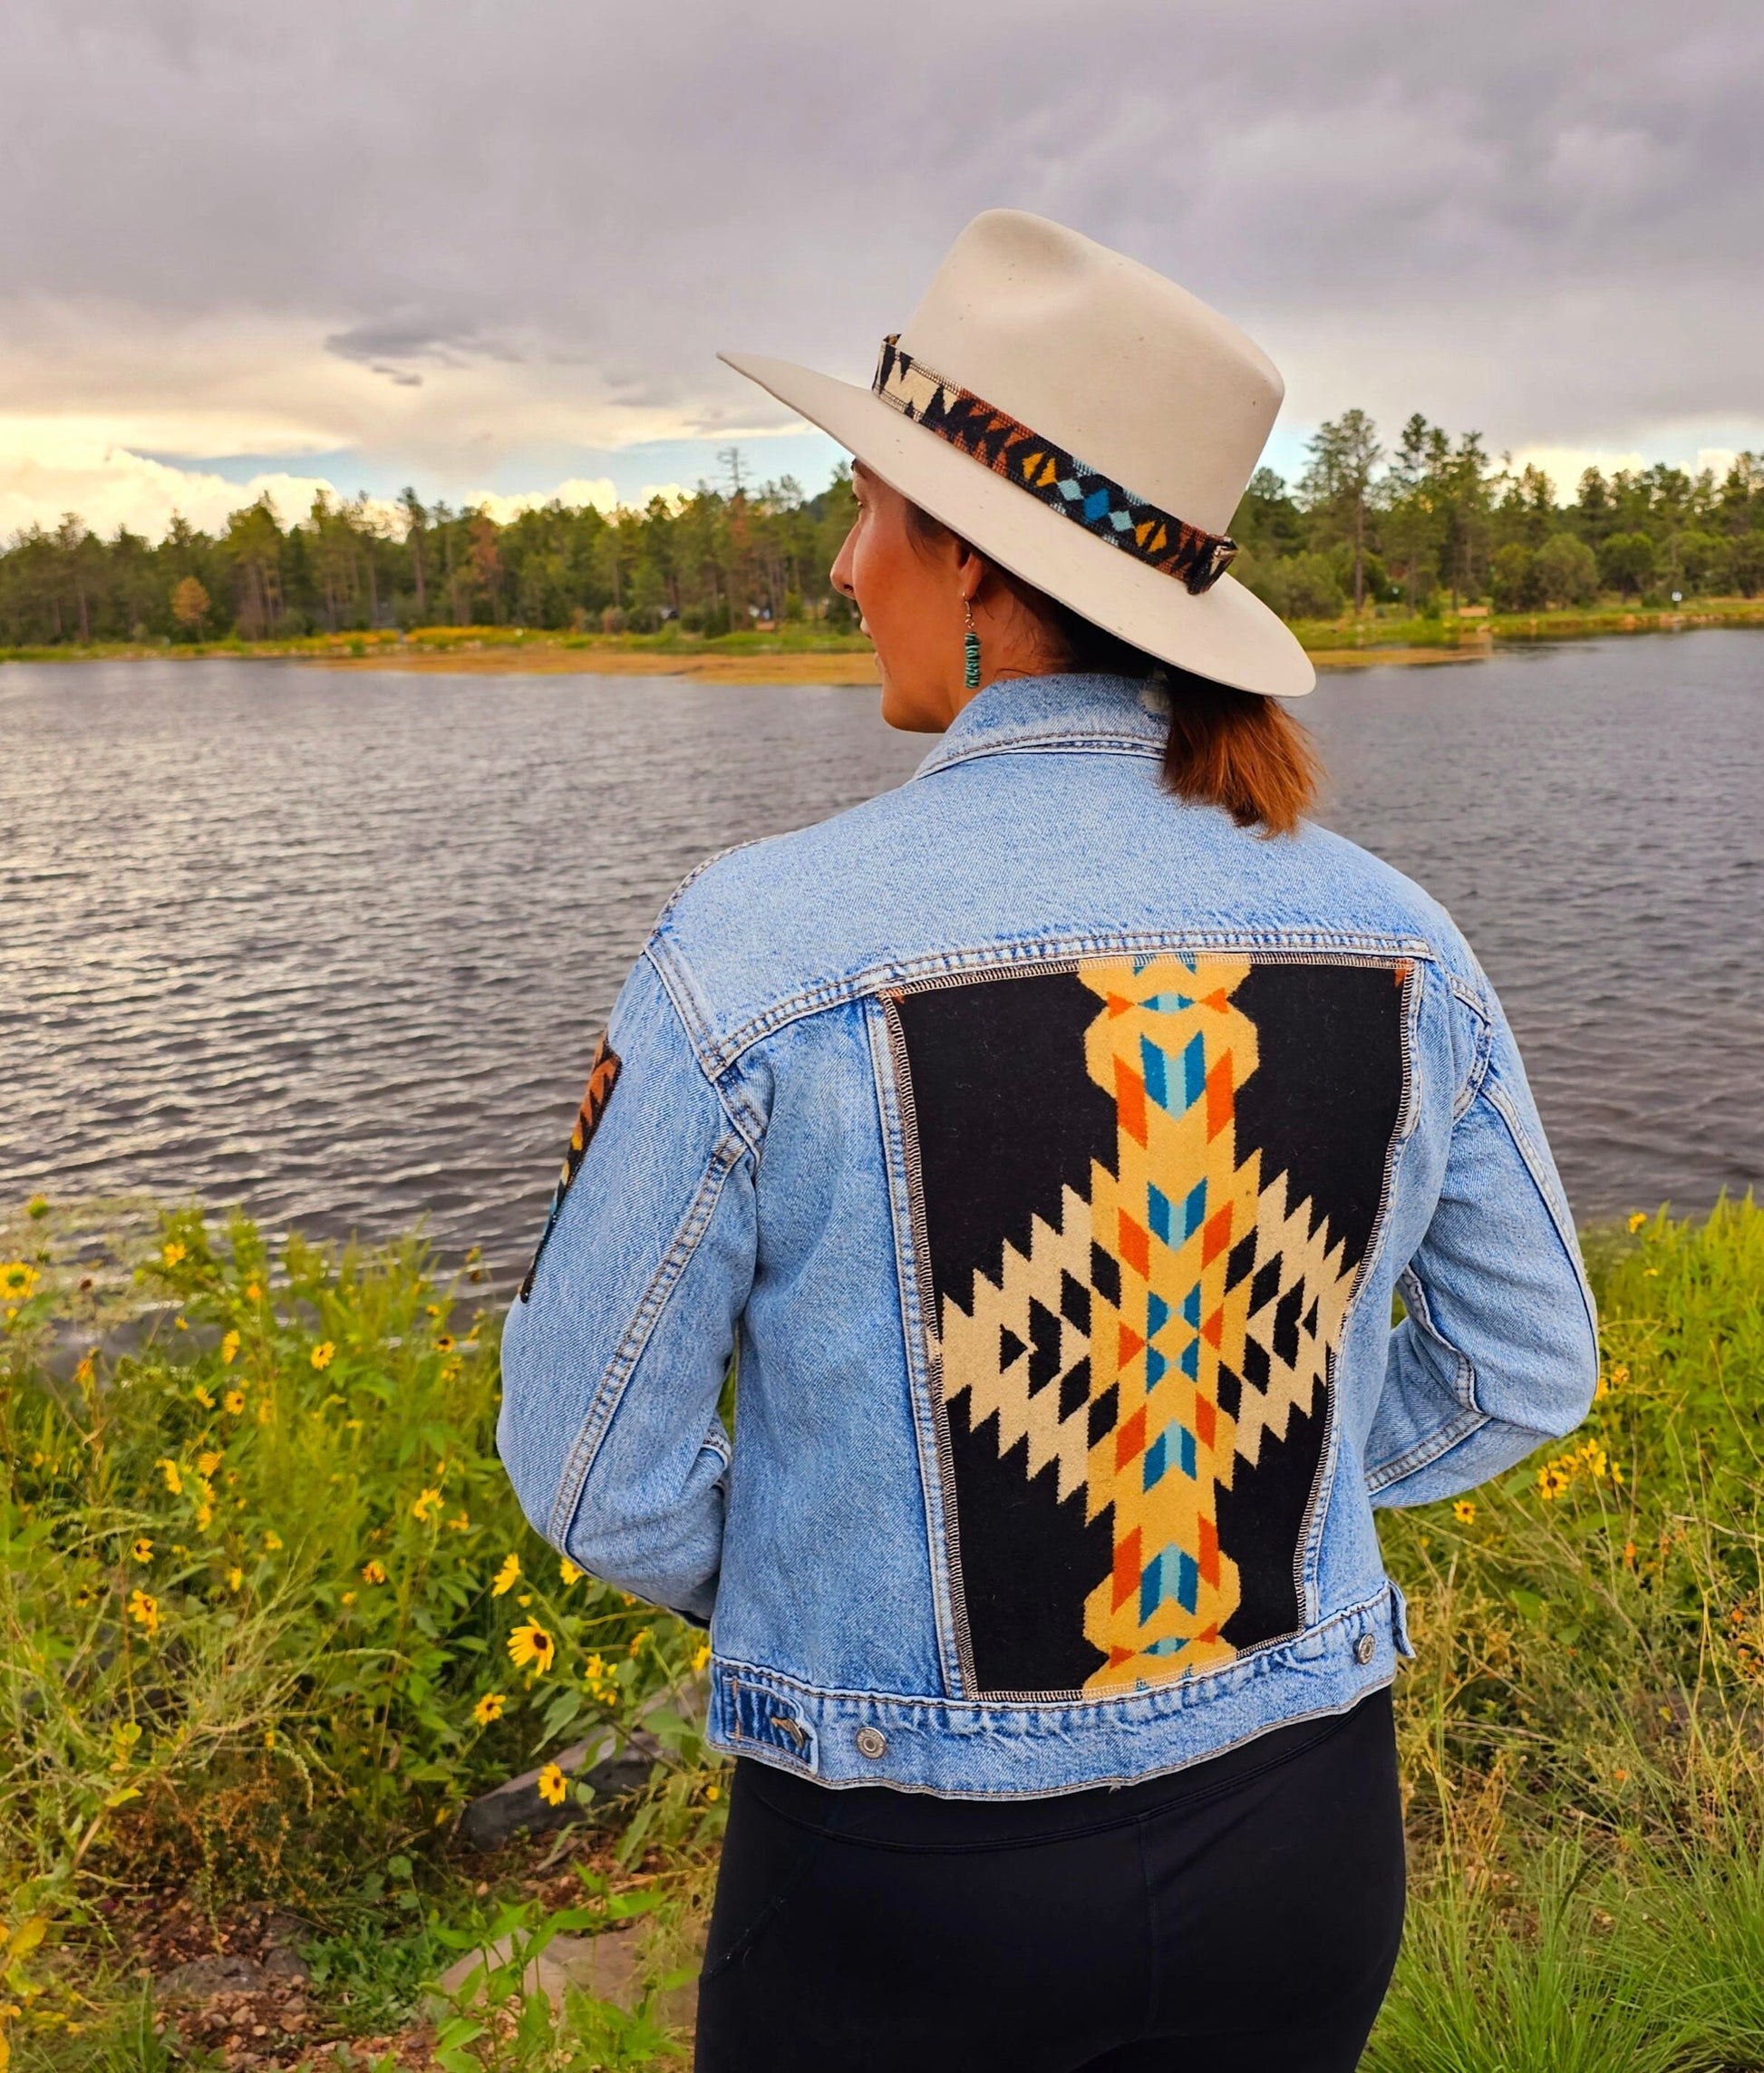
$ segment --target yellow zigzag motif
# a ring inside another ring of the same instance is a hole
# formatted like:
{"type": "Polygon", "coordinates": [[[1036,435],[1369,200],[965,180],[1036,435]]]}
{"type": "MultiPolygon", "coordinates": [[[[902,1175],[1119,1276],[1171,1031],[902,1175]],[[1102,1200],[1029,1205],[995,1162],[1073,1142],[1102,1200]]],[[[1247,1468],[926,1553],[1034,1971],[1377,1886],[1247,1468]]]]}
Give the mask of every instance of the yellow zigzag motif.
{"type": "Polygon", "coordinates": [[[1255,1027],[1231,1000],[1251,968],[1246,959],[1166,957],[1084,964],[1078,974],[1103,1004],[1086,1034],[1086,1069],[1117,1109],[1117,1171],[1092,1163],[1089,1202],[1066,1189],[1058,1229],[1036,1217],[1027,1255],[1007,1245],[998,1284],[976,1273],[973,1313],[945,1302],[939,1350],[946,1399],[968,1393],[971,1429],[995,1417],[1000,1455],[1025,1441],[1030,1477],[1055,1464],[1061,1500],[1084,1491],[1087,1519],[1112,1507],[1113,1570],[1088,1594],[1084,1632],[1105,1658],[1086,1690],[1129,1690],[1231,1659],[1236,1652],[1221,1632],[1240,1602],[1238,1568],[1218,1540],[1217,1491],[1231,1487],[1237,1458],[1255,1468],[1265,1439],[1283,1439],[1292,1413],[1312,1409],[1344,1316],[1353,1275],[1308,1204],[1289,1205],[1284,1174],[1263,1185],[1258,1151],[1236,1162],[1236,1096],[1259,1063],[1255,1027]],[[1245,1346],[1260,1348],[1267,1379],[1259,1389],[1245,1378],[1245,1346]],[[1049,1347],[1038,1382],[1029,1347],[1047,1348],[1049,1320],[1057,1320],[1057,1367],[1049,1347]],[[1221,1369],[1238,1380],[1235,1417],[1221,1407],[1221,1369]],[[1234,1251],[1254,1238],[1249,1265],[1226,1285],[1234,1251]],[[1277,1333],[1275,1312],[1284,1303],[1304,1329],[1277,1333]]]}

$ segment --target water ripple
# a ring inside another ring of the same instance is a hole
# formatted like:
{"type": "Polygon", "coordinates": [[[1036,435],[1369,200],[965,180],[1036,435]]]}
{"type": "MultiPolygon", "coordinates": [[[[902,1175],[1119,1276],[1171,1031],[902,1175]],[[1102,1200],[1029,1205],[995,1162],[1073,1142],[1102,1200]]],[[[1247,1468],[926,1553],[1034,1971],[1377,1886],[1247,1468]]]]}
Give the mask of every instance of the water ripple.
{"type": "MultiPolygon", "coordinates": [[[[1,675],[0,1033],[8,1067],[0,1125],[0,1191],[240,1198],[274,1225],[380,1235],[422,1216],[450,1250],[480,1242],[501,1269],[521,1259],[536,1230],[596,1029],[664,895],[704,853],[833,813],[907,775],[926,744],[887,731],[864,692],[803,686],[740,689],[628,678],[405,676],[216,662],[7,668],[1,675]]],[[[1327,819],[1429,885],[1469,932],[1514,1016],[1576,1211],[1587,1216],[1669,1196],[1688,1206],[1764,1179],[1764,640],[1713,632],[1562,649],[1441,672],[1381,670],[1326,681],[1308,710],[1336,776],[1327,819]]]]}

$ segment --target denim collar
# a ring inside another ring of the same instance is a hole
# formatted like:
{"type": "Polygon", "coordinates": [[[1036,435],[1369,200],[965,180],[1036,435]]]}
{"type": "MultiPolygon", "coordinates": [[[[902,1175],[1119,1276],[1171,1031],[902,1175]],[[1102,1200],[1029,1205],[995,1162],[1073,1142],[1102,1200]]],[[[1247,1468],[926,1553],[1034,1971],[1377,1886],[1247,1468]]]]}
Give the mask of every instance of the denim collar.
{"type": "Polygon", "coordinates": [[[964,760],[1001,752],[1054,750],[1161,755],[1168,729],[1168,696],[1162,687],[1139,680],[1102,674],[1062,673],[995,683],[981,691],[962,711],[916,774],[921,777],[964,760]]]}

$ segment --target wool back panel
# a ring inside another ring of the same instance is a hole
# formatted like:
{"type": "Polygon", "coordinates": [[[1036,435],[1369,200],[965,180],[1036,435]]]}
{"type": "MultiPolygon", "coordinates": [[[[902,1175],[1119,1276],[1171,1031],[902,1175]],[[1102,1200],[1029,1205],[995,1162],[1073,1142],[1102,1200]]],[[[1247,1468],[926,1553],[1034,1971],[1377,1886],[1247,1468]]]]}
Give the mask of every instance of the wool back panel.
{"type": "Polygon", "coordinates": [[[935,1326],[930,1358],[948,1504],[948,1535],[963,1668],[974,1695],[1019,1698],[1116,1692],[1161,1683],[1303,1630],[1303,1551],[1328,1442],[1333,1357],[1381,1217],[1405,1099],[1405,964],[1164,953],[935,983],[889,996],[914,1210],[935,1326]]]}

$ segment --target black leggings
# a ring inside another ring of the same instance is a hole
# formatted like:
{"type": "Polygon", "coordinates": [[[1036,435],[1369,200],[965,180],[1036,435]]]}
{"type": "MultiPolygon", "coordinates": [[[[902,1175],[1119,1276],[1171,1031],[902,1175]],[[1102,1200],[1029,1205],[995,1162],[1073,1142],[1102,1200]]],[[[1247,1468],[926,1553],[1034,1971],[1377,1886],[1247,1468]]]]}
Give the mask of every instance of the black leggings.
{"type": "Polygon", "coordinates": [[[1404,1858],[1390,1693],[1379,1690],[1344,1715],[1290,1724],[1186,1771],[1121,1788],[1008,1802],[960,1802],[869,1787],[835,1791],[743,1758],[735,1767],[730,1820],[700,1987],[698,2073],[1346,2073],[1357,2064],[1395,1963],[1404,1910],[1404,1858]]]}

